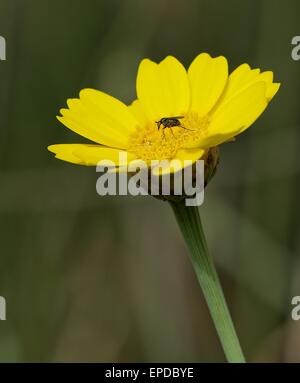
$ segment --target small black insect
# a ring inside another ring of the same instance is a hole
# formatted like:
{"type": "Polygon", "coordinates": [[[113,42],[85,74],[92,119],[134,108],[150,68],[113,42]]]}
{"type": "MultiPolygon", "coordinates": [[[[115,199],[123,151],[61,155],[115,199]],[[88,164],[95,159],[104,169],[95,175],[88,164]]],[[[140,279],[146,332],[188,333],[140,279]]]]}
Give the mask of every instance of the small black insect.
{"type": "MultiPolygon", "coordinates": [[[[163,129],[163,136],[164,134],[164,129],[169,128],[176,127],[180,127],[186,130],[191,130],[184,127],[179,120],[185,117],[183,116],[177,116],[173,117],[164,117],[159,120],[154,122],[157,124],[158,131],[162,125],[163,129]]],[[[174,136],[174,134],[171,128],[172,135],[173,134],[174,136]]]]}
{"type": "Polygon", "coordinates": [[[155,121],[159,130],[162,124],[163,128],[164,129],[178,126],[181,127],[182,127],[181,123],[179,120],[185,117],[183,116],[179,116],[175,117],[164,117],[159,120],[160,121],[155,121]]]}

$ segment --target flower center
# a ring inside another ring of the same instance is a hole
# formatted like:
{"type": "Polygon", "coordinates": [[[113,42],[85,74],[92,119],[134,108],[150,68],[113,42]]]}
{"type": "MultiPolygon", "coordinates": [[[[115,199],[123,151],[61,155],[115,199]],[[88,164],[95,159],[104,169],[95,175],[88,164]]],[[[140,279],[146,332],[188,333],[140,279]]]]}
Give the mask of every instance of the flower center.
{"type": "Polygon", "coordinates": [[[210,121],[208,116],[200,117],[195,113],[192,112],[185,116],[175,117],[163,117],[157,122],[153,121],[153,123],[149,122],[146,126],[137,128],[136,132],[132,134],[129,140],[129,144],[128,151],[135,153],[138,158],[145,161],[158,160],[169,160],[175,157],[176,154],[179,149],[186,147],[205,136],[210,121]]]}

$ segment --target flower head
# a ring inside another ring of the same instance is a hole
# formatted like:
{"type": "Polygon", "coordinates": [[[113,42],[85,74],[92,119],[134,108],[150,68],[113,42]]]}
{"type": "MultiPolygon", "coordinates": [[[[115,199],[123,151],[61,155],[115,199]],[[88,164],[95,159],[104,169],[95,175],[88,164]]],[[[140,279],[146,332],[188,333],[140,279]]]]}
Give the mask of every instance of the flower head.
{"type": "MultiPolygon", "coordinates": [[[[139,66],[137,77],[137,99],[129,106],[109,95],[97,90],[85,89],[80,92],[80,98],[67,100],[68,108],[60,111],[59,121],[76,133],[94,142],[96,144],[64,144],[52,145],[47,148],[62,160],[77,164],[95,166],[100,160],[112,160],[122,169],[128,164],[119,162],[119,151],[126,151],[128,161],[142,160],[149,164],[151,160],[169,160],[169,164],[163,169],[163,173],[173,172],[184,168],[184,160],[190,160],[194,162],[207,154],[209,149],[217,146],[231,139],[252,125],[265,109],[281,85],[273,82],[273,75],[271,71],[262,72],[258,69],[251,69],[248,64],[242,64],[229,75],[227,60],[222,56],[214,58],[203,52],[195,58],[187,71],[176,58],[169,56],[159,63],[144,59],[139,66]]],[[[157,168],[153,168],[154,174],[157,168]]]]}

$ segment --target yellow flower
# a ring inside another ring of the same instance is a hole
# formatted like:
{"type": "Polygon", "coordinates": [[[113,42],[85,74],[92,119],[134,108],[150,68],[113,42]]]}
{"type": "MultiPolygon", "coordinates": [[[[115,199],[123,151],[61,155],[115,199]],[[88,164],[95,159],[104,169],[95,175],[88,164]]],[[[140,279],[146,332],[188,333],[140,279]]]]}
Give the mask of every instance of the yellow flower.
{"type": "Polygon", "coordinates": [[[95,165],[102,160],[113,160],[121,169],[127,163],[119,163],[119,152],[127,152],[129,161],[142,160],[148,163],[152,160],[169,160],[171,164],[162,171],[166,173],[179,170],[184,166],[184,160],[196,161],[206,154],[208,149],[229,140],[242,132],[255,122],[279,89],[280,84],[273,82],[273,75],[271,71],[262,72],[258,69],[251,69],[248,64],[242,64],[229,75],[227,60],[222,56],[214,58],[204,52],[195,58],[187,71],[176,58],[169,56],[158,64],[147,59],[141,61],[137,76],[137,99],[129,106],[109,95],[97,90],[85,89],[81,91],[79,99],[71,99],[67,101],[68,109],[61,109],[58,119],[67,127],[76,133],[94,142],[96,144],[62,144],[49,146],[49,150],[62,160],[81,165],[95,165]],[[164,118],[173,118],[173,128],[160,122],[164,118]]]}

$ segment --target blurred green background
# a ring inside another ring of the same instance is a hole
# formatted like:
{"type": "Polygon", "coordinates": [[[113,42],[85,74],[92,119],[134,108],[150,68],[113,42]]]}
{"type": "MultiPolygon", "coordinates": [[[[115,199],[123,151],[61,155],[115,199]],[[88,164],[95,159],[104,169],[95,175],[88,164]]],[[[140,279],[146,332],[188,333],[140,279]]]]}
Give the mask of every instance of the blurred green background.
{"type": "Polygon", "coordinates": [[[282,88],[264,115],[234,143],[222,146],[221,161],[217,175],[206,190],[205,201],[201,211],[211,253],[215,259],[241,342],[248,360],[273,362],[300,361],[300,324],[291,320],[291,298],[300,294],[299,226],[300,222],[299,128],[300,63],[291,59],[291,38],[300,34],[300,2],[295,0],[187,0],[0,0],[0,34],[7,40],[7,61],[0,62],[0,294],[7,299],[7,320],[0,322],[0,361],[134,361],[185,362],[225,360],[188,258],[187,251],[168,205],[149,197],[98,197],[95,190],[97,176],[95,169],[70,165],[54,159],[45,147],[52,143],[85,142],[63,126],[54,118],[68,97],[76,97],[82,87],[96,87],[129,103],[135,98],[135,77],[139,62],[144,56],[157,61],[172,53],[187,66],[197,54],[203,51],[228,57],[231,69],[244,62],[275,72],[276,80],[282,82],[282,88]]]}

